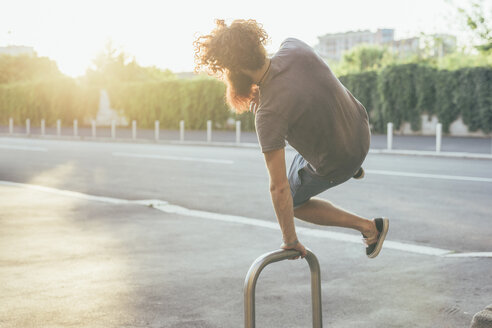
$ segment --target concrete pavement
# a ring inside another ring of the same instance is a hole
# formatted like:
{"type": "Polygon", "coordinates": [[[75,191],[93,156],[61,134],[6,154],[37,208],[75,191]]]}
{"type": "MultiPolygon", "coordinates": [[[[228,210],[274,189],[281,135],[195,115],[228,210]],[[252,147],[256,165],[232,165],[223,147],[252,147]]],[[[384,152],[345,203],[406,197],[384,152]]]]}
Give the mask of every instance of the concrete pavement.
{"type": "MultiPolygon", "coordinates": [[[[482,154],[492,154],[492,138],[468,137],[461,137],[443,136],[442,141],[442,152],[460,152],[482,154]]],[[[435,151],[436,147],[436,141],[434,136],[409,136],[393,135],[393,149],[400,150],[435,151]]],[[[212,135],[212,141],[220,143],[234,143],[236,139],[235,131],[219,130],[213,130],[212,135]]],[[[205,142],[207,139],[207,132],[196,130],[185,130],[185,140],[188,142],[205,142]]],[[[378,150],[382,150],[387,148],[387,135],[373,134],[371,140],[371,149],[378,150]]],[[[159,135],[161,141],[175,141],[179,140],[179,130],[160,130],[159,135]]],[[[138,129],[137,134],[137,139],[141,142],[150,142],[154,140],[154,130],[148,129],[138,129]]],[[[241,143],[258,144],[256,133],[244,130],[241,134],[241,143]]],[[[132,139],[132,132],[130,128],[126,128],[118,127],[116,131],[116,138],[128,141],[132,139]]],[[[97,138],[108,140],[111,136],[111,131],[109,127],[97,127],[97,138]]],[[[90,127],[78,127],[78,134],[79,138],[90,140],[92,135],[92,131],[90,127]]],[[[68,138],[73,137],[73,127],[67,126],[62,128],[62,136],[68,138]]],[[[46,129],[46,136],[51,138],[56,136],[56,128],[50,127],[46,129]]],[[[20,126],[16,126],[14,132],[17,136],[21,136],[25,135],[25,128],[20,126]]],[[[39,137],[41,132],[39,127],[31,127],[31,133],[32,137],[39,137]]],[[[8,126],[0,126],[0,136],[8,136],[8,126]]]]}
{"type": "MultiPolygon", "coordinates": [[[[242,284],[248,267],[257,256],[278,246],[278,232],[244,225],[208,221],[186,216],[167,215],[153,209],[137,205],[114,205],[48,194],[16,187],[0,186],[1,230],[0,264],[1,289],[0,326],[8,327],[241,327],[243,323],[242,284]]],[[[490,300],[491,286],[477,284],[492,267],[491,261],[474,258],[457,259],[415,255],[385,249],[376,260],[368,260],[363,253],[363,246],[310,237],[309,246],[318,256],[322,270],[323,315],[325,327],[467,327],[474,313],[490,300]]],[[[311,326],[309,270],[305,261],[283,261],[266,268],[257,284],[257,326],[262,327],[307,327],[311,326]]]]}

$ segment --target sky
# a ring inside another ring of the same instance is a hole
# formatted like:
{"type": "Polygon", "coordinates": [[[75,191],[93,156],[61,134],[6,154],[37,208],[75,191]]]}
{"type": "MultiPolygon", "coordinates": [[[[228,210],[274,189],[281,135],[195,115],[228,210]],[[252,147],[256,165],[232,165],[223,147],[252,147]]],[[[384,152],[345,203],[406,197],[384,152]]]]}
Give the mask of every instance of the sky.
{"type": "Polygon", "coordinates": [[[225,19],[227,24],[236,19],[255,19],[263,25],[271,40],[267,47],[268,53],[274,53],[285,38],[296,37],[314,46],[321,35],[354,30],[367,30],[375,31],[379,28],[394,28],[396,39],[415,36],[422,32],[429,34],[436,33],[447,33],[457,35],[459,42],[467,42],[463,24],[459,21],[455,5],[466,6],[467,0],[344,0],[333,1],[251,0],[242,2],[231,0],[210,0],[206,1],[178,0],[169,1],[165,0],[86,0],[82,1],[64,0],[0,0],[0,46],[13,45],[33,46],[38,55],[54,59],[63,73],[73,76],[83,75],[98,53],[110,39],[114,46],[135,58],[140,65],[153,66],[178,72],[193,70],[193,42],[198,35],[207,34],[213,29],[215,18],[225,19]]]}

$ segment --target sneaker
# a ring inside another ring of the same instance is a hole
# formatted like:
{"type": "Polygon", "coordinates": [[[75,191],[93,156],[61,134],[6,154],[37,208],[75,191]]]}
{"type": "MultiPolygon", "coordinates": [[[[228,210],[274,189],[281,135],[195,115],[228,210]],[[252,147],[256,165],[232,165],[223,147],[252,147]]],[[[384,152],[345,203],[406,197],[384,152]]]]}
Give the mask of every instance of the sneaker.
{"type": "MultiPolygon", "coordinates": [[[[375,218],[374,221],[379,234],[375,243],[371,244],[366,247],[366,255],[370,258],[374,258],[378,255],[382,248],[382,246],[387,234],[389,226],[389,219],[387,218],[375,218]]],[[[367,237],[363,235],[364,239],[365,238],[367,237]]]]}
{"type": "Polygon", "coordinates": [[[353,177],[355,179],[362,179],[364,177],[365,173],[364,169],[361,167],[353,177]]]}

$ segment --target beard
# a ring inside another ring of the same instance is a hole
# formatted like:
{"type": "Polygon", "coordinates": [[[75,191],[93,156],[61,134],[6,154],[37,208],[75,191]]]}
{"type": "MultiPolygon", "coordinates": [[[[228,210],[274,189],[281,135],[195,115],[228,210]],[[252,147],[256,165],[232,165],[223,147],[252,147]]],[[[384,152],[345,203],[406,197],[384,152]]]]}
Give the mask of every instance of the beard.
{"type": "Polygon", "coordinates": [[[240,72],[236,72],[228,71],[226,75],[226,83],[227,87],[226,96],[226,101],[237,113],[241,113],[245,112],[249,110],[250,102],[252,99],[253,92],[256,87],[253,80],[250,76],[240,72]]]}

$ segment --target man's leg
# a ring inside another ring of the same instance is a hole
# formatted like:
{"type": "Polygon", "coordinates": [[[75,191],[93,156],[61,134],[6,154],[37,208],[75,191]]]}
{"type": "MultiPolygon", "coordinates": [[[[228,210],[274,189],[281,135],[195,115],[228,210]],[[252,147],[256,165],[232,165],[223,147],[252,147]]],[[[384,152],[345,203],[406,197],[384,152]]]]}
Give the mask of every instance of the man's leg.
{"type": "Polygon", "coordinates": [[[361,217],[337,207],[329,202],[321,199],[311,198],[309,201],[294,209],[294,215],[301,220],[320,225],[350,228],[360,231],[363,235],[367,237],[367,242],[370,244],[376,241],[378,234],[374,221],[361,217]]]}

